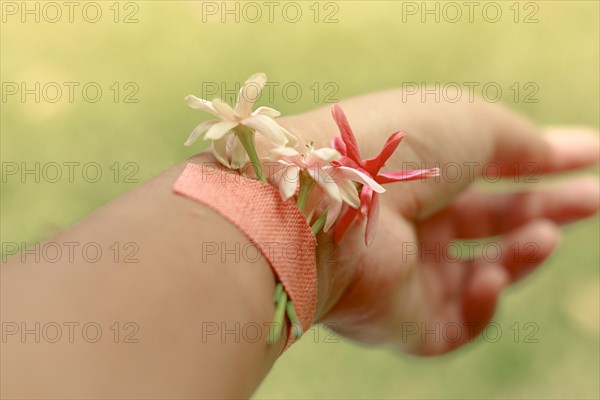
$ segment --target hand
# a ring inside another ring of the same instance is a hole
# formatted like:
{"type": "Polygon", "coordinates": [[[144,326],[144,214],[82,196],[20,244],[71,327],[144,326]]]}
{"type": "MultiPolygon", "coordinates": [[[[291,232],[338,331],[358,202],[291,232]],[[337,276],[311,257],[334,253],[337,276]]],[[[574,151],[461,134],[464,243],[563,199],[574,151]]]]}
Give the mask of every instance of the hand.
{"type": "MultiPolygon", "coordinates": [[[[539,130],[524,118],[500,106],[479,100],[453,103],[420,102],[420,95],[406,101],[400,91],[388,91],[342,102],[364,158],[376,155],[388,136],[399,129],[408,134],[385,167],[387,171],[406,169],[441,167],[441,178],[386,185],[387,192],[381,196],[381,209],[378,231],[372,246],[367,248],[363,241],[364,224],[355,224],[339,245],[332,245],[330,236],[323,235],[320,239],[319,291],[320,299],[316,321],[331,323],[340,334],[367,343],[391,344],[411,353],[432,355],[450,351],[472,340],[492,318],[498,298],[504,288],[530,272],[547,258],[559,243],[559,225],[593,215],[599,209],[599,187],[596,178],[580,178],[547,190],[527,185],[515,193],[490,193],[471,187],[474,180],[487,175],[492,181],[500,174],[520,182],[542,181],[542,175],[586,167],[598,163],[599,145],[597,133],[589,129],[570,127],[539,130]],[[497,236],[500,257],[475,257],[457,261],[448,246],[457,239],[483,240],[497,236]],[[424,335],[425,330],[438,333],[424,335]]],[[[281,120],[285,127],[300,136],[321,138],[317,145],[327,145],[338,132],[327,107],[307,114],[281,120]]]]}

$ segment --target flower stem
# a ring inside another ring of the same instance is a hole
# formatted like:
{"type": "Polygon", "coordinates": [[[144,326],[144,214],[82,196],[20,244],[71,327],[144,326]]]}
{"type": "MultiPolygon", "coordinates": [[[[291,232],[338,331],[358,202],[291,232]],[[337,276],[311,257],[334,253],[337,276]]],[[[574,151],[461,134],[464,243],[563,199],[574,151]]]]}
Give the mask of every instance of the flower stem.
{"type": "Polygon", "coordinates": [[[278,303],[280,297],[283,291],[283,287],[281,283],[276,284],[276,288],[274,294],[274,302],[277,303],[278,303]]]}
{"type": "Polygon", "coordinates": [[[318,218],[311,227],[311,232],[315,235],[322,229],[325,224],[328,210],[325,210],[318,218]]]}
{"type": "Polygon", "coordinates": [[[235,128],[236,135],[238,139],[246,151],[253,166],[257,176],[258,180],[267,183],[266,179],[264,176],[258,155],[255,148],[254,139],[254,132],[251,130],[240,125],[235,128]]]}
{"type": "Polygon", "coordinates": [[[286,306],[286,311],[289,318],[292,324],[292,331],[293,337],[297,339],[298,338],[303,335],[302,334],[302,328],[295,311],[295,309],[291,300],[288,300],[286,306]]]}
{"type": "Polygon", "coordinates": [[[297,205],[302,212],[303,212],[310,194],[310,193],[316,182],[303,170],[300,177],[300,188],[298,196],[297,205]]]}
{"type": "Polygon", "coordinates": [[[285,315],[287,300],[287,293],[284,291],[282,291],[276,304],[276,307],[273,318],[273,326],[274,330],[268,336],[267,340],[268,344],[272,344],[278,340],[282,332],[285,315]]]}

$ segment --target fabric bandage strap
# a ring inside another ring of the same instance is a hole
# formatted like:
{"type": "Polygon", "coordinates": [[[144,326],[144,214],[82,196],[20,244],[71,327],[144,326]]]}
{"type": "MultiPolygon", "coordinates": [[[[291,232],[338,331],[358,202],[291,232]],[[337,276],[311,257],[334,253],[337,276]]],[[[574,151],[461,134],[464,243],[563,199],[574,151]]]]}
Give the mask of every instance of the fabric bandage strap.
{"type": "MultiPolygon", "coordinates": [[[[311,326],[313,317],[316,311],[317,295],[316,239],[309,227],[304,216],[293,201],[283,201],[277,189],[260,181],[242,176],[235,171],[225,169],[209,153],[202,153],[200,164],[188,163],[174,185],[175,192],[199,202],[213,209],[239,228],[260,251],[285,289],[294,305],[297,316],[305,333],[311,326]]],[[[288,336],[285,349],[293,342],[291,329],[288,329],[288,336]]]]}

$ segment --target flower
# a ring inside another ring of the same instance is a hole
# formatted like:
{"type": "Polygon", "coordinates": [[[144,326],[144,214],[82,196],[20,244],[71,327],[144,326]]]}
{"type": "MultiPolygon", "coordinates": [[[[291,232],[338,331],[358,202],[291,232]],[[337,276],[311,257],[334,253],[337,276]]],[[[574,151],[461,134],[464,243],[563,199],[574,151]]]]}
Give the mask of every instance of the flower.
{"type": "MultiPolygon", "coordinates": [[[[303,173],[307,174],[322,190],[326,197],[323,201],[327,206],[327,213],[326,220],[323,230],[327,232],[340,214],[344,202],[355,208],[360,207],[360,201],[355,183],[358,182],[378,193],[384,192],[386,190],[371,178],[362,172],[346,166],[332,166],[331,162],[338,160],[342,157],[338,151],[327,147],[316,149],[309,147],[308,151],[305,155],[292,148],[275,148],[270,151],[270,159],[280,164],[282,168],[274,173],[273,177],[277,184],[283,200],[291,198],[296,192],[301,183],[303,173]]],[[[310,184],[304,181],[305,185],[310,184]]]]}
{"type": "Polygon", "coordinates": [[[277,117],[281,114],[276,110],[268,107],[262,106],[252,112],[252,108],[266,82],[266,75],[261,72],[250,77],[241,88],[234,108],[220,99],[215,99],[211,102],[189,94],[185,99],[188,105],[192,108],[211,113],[218,118],[200,123],[193,131],[185,143],[186,147],[192,144],[204,133],[203,139],[212,141],[212,150],[216,158],[227,167],[233,166],[240,167],[248,161],[248,155],[240,140],[235,140],[234,129],[238,135],[252,133],[251,131],[238,128],[243,126],[260,133],[275,146],[296,145],[297,141],[295,137],[276,122],[273,118],[277,117]]]}
{"type": "MultiPolygon", "coordinates": [[[[336,104],[332,107],[332,115],[341,133],[341,137],[335,137],[331,146],[342,154],[341,158],[335,161],[334,165],[346,166],[360,171],[381,185],[394,182],[414,180],[429,177],[439,176],[439,168],[388,172],[380,172],[406,134],[398,131],[390,136],[379,154],[375,157],[363,160],[360,155],[354,134],[340,105],[336,104]]],[[[379,196],[369,185],[364,185],[361,190],[360,197],[360,209],[354,208],[348,208],[337,223],[335,227],[334,241],[339,242],[356,217],[365,217],[367,221],[365,232],[365,242],[367,246],[371,244],[375,234],[378,221],[379,209],[379,196]]]]}

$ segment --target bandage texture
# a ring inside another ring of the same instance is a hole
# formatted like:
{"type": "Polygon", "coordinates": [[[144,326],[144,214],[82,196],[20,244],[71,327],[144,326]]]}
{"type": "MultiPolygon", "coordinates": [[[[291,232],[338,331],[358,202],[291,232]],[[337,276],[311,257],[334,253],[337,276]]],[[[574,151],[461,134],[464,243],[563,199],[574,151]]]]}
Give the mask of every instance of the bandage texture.
{"type": "MultiPolygon", "coordinates": [[[[317,298],[316,239],[301,212],[293,201],[283,201],[277,189],[265,183],[239,175],[236,171],[227,170],[222,166],[208,153],[202,153],[200,164],[188,163],[174,185],[175,192],[195,200],[215,210],[241,230],[256,246],[269,264],[291,299],[304,333],[310,328],[316,310],[317,298]]],[[[292,343],[291,329],[288,329],[286,348],[292,343]]]]}

